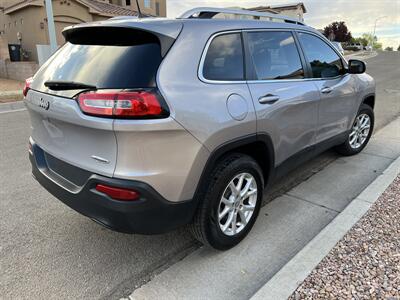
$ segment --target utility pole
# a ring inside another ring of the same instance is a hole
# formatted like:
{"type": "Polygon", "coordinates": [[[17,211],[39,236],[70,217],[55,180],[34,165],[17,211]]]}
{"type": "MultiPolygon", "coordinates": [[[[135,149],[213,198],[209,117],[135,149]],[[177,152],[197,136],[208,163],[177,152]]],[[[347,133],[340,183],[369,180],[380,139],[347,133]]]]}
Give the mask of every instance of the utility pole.
{"type": "Polygon", "coordinates": [[[374,39],[370,42],[372,43],[371,48],[371,52],[372,50],[375,38],[376,30],[376,28],[378,20],[388,17],[386,16],[382,16],[375,19],[375,21],[373,34],[372,39],[374,39]]]}
{"type": "Polygon", "coordinates": [[[57,44],[55,28],[53,13],[52,4],[52,0],[45,0],[46,11],[47,15],[47,20],[49,37],[51,53],[53,54],[57,49],[57,44]]]}
{"type": "Polygon", "coordinates": [[[140,1],[136,0],[136,4],[138,12],[138,17],[139,19],[143,17],[139,3],[139,2],[140,1]]]}

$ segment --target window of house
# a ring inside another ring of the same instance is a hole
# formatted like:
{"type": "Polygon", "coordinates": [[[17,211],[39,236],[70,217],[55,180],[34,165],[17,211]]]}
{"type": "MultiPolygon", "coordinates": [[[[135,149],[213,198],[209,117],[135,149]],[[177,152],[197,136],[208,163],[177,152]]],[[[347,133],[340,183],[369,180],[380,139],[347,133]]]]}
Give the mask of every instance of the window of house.
{"type": "Polygon", "coordinates": [[[261,80],[286,79],[299,79],[304,78],[304,72],[297,47],[295,41],[291,32],[264,31],[262,32],[249,32],[248,35],[249,47],[256,75],[256,79],[261,80]]]}
{"type": "Polygon", "coordinates": [[[204,78],[211,80],[231,81],[244,80],[244,63],[242,41],[240,33],[232,33],[218,36],[213,39],[210,45],[204,62],[203,73],[204,78]]]}
{"type": "Polygon", "coordinates": [[[23,19],[21,17],[20,22],[22,26],[23,24],[23,19]]]}
{"type": "Polygon", "coordinates": [[[160,3],[158,2],[156,2],[156,15],[159,16],[160,16],[160,3]]]}
{"type": "Polygon", "coordinates": [[[131,5],[131,1],[130,0],[126,0],[126,6],[130,6],[131,5]]]}
{"type": "Polygon", "coordinates": [[[313,76],[315,78],[329,78],[338,76],[344,73],[344,67],[341,59],[337,53],[321,39],[313,35],[305,33],[299,33],[299,38],[303,47],[307,59],[311,65],[313,76]]]}
{"type": "Polygon", "coordinates": [[[144,7],[147,8],[151,8],[151,0],[144,0],[144,7]]]}

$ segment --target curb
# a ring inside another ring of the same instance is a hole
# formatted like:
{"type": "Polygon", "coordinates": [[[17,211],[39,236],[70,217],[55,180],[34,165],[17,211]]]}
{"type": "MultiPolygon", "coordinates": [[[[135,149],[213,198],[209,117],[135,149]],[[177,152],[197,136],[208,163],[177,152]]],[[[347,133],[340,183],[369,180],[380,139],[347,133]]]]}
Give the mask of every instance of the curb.
{"type": "Polygon", "coordinates": [[[395,179],[400,172],[400,156],[362,192],[328,225],[316,236],[299,252],[259,290],[250,298],[253,300],[265,300],[269,299],[273,300],[284,299],[288,299],[299,286],[322,260],[353,226],[359,221],[372,205],[395,179]]]}
{"type": "Polygon", "coordinates": [[[369,55],[363,55],[367,52],[364,51],[364,52],[349,54],[351,55],[345,55],[346,60],[355,58],[358,59],[363,60],[367,60],[375,57],[378,56],[379,53],[376,51],[374,51],[370,53],[367,54],[369,55]]]}
{"type": "Polygon", "coordinates": [[[23,100],[23,95],[21,90],[17,90],[13,91],[1,91],[0,94],[0,103],[8,103],[23,100]]]}

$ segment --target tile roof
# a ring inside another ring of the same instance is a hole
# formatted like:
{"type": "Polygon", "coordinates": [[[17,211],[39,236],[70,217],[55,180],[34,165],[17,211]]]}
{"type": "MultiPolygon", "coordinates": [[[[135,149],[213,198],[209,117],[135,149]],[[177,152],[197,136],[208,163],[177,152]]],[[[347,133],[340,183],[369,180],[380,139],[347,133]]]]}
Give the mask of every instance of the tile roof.
{"type": "MultiPolygon", "coordinates": [[[[97,13],[101,15],[112,16],[138,16],[138,12],[128,8],[129,7],[125,7],[109,3],[103,1],[93,0],[75,0],[81,3],[91,9],[93,13],[97,13]]],[[[27,6],[34,5],[43,6],[43,2],[36,0],[24,0],[12,4],[4,8],[4,12],[7,13],[15,11],[23,8],[27,6]]],[[[144,16],[149,16],[148,14],[144,16]]]]}
{"type": "Polygon", "coordinates": [[[111,15],[116,16],[138,16],[138,12],[132,10],[126,7],[124,7],[101,1],[93,0],[81,0],[81,2],[85,3],[89,6],[102,13],[111,15]]]}

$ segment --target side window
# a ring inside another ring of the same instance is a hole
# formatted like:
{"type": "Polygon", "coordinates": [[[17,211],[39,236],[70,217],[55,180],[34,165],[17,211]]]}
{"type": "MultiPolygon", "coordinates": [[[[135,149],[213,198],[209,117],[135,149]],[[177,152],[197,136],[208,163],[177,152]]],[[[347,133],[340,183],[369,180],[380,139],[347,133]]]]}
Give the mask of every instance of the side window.
{"type": "Polygon", "coordinates": [[[218,36],[213,39],[208,49],[204,62],[203,73],[204,78],[211,80],[231,81],[244,80],[244,63],[242,41],[240,33],[232,33],[218,36]]]}
{"type": "Polygon", "coordinates": [[[300,56],[295,43],[292,33],[288,32],[262,31],[264,32],[248,32],[248,37],[249,47],[255,70],[257,79],[260,80],[283,79],[299,79],[304,78],[304,71],[301,63],[300,56]]]}
{"type": "Polygon", "coordinates": [[[311,65],[313,76],[315,78],[328,78],[335,77],[339,75],[343,74],[344,68],[341,59],[331,47],[327,45],[324,41],[317,37],[310,34],[304,33],[299,33],[299,38],[303,47],[306,56],[311,65]]]}

